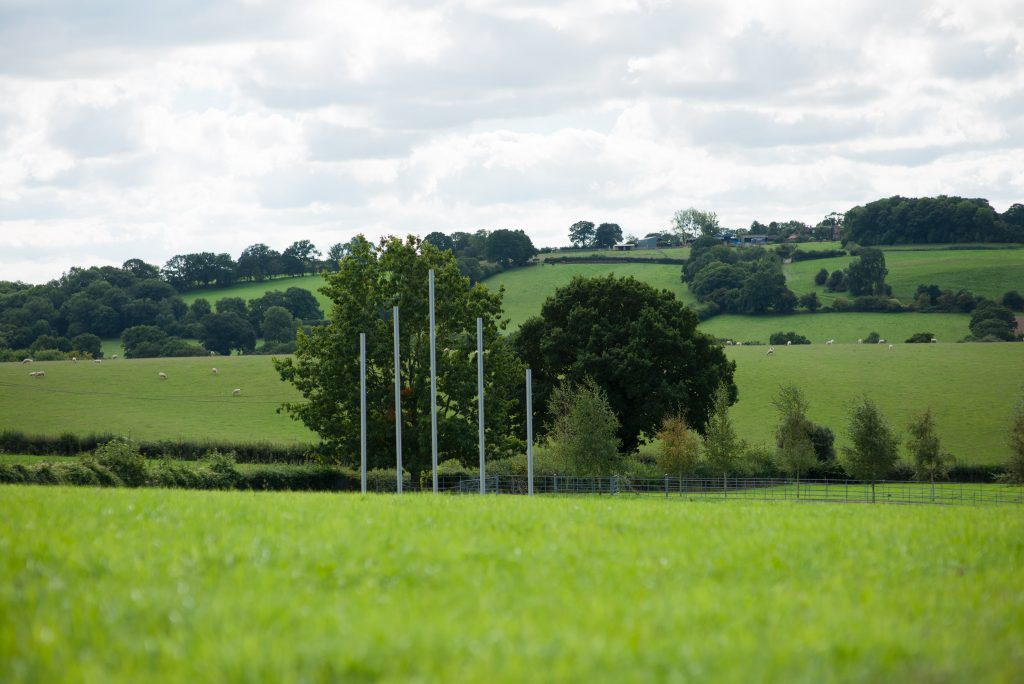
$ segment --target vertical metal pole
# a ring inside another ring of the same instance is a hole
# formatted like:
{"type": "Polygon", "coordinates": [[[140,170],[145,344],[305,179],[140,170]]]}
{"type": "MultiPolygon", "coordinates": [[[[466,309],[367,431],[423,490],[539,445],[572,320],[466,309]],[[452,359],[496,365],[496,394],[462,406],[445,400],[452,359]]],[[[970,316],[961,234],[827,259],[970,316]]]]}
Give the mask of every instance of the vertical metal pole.
{"type": "Polygon", "coordinates": [[[432,477],[433,493],[438,493],[438,443],[437,420],[437,391],[436,382],[437,378],[436,361],[435,299],[435,288],[434,269],[429,269],[429,323],[430,329],[429,333],[430,349],[431,378],[430,382],[431,400],[432,477]]]}
{"type": "Polygon", "coordinates": [[[528,495],[533,497],[534,493],[533,452],[533,432],[532,409],[532,369],[526,368],[526,402],[527,424],[527,455],[528,477],[528,495]]]}
{"type": "Polygon", "coordinates": [[[366,397],[366,333],[360,333],[360,425],[361,429],[360,438],[361,493],[366,495],[367,489],[367,420],[366,397]]]}
{"type": "Polygon", "coordinates": [[[402,436],[401,395],[401,383],[399,337],[399,307],[394,305],[393,312],[394,342],[394,367],[395,389],[395,423],[396,447],[397,493],[401,494],[403,490],[402,436]]]}
{"type": "Polygon", "coordinates": [[[480,493],[484,495],[486,491],[485,478],[485,434],[483,363],[483,318],[477,317],[477,359],[478,383],[479,440],[479,459],[480,493]]]}

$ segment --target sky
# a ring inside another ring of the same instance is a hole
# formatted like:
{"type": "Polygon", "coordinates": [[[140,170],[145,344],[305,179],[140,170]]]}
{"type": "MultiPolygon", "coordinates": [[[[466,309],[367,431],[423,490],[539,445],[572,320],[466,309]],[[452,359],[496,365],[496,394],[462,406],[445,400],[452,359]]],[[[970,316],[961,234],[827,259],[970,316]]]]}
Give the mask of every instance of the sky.
{"type": "Polygon", "coordinates": [[[204,251],[239,253],[258,241],[279,250],[306,238],[323,250],[356,236],[522,228],[539,247],[568,244],[568,226],[579,220],[619,223],[627,235],[666,230],[677,208],[714,210],[727,228],[794,219],[814,224],[827,214],[890,195],[987,197],[999,212],[1024,199],[1024,8],[1019,0],[875,1],[452,0],[447,2],[200,0],[0,0],[0,280],[49,281],[73,266],[119,265],[131,257],[162,265],[175,254],[204,251]]]}

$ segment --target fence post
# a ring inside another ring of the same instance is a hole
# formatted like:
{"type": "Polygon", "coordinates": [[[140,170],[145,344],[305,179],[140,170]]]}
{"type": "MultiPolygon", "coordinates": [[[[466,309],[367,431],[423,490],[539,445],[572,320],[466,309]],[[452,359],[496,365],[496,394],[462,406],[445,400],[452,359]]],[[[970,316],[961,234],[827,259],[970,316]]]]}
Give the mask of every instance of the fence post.
{"type": "Polygon", "coordinates": [[[667,473],[664,477],[664,485],[665,497],[668,498],[669,494],[669,481],[667,473]]]}
{"type": "Polygon", "coordinates": [[[431,441],[432,463],[432,486],[434,495],[438,493],[438,457],[437,392],[436,347],[435,294],[435,286],[434,269],[429,269],[429,317],[430,333],[429,338],[431,379],[430,383],[431,401],[431,441]]]}
{"type": "Polygon", "coordinates": [[[360,428],[360,448],[361,494],[367,494],[367,418],[366,395],[366,333],[360,333],[360,428]]]}
{"type": "Polygon", "coordinates": [[[401,386],[399,320],[399,308],[396,304],[393,308],[394,348],[395,411],[396,459],[397,483],[397,493],[401,494],[403,490],[402,436],[401,393],[401,386]]]}
{"type": "Polygon", "coordinates": [[[533,497],[534,491],[533,450],[532,390],[532,372],[530,368],[526,368],[526,402],[527,424],[527,446],[528,488],[528,495],[533,497]]]}

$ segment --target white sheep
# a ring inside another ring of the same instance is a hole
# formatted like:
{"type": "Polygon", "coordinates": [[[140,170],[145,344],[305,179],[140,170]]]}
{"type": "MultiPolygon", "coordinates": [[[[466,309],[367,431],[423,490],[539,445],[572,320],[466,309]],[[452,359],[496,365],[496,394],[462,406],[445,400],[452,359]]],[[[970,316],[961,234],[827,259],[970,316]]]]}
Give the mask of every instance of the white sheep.
{"type": "Polygon", "coordinates": [[[34,363],[32,358],[26,358],[21,361],[22,364],[34,363]]]}
{"type": "Polygon", "coordinates": [[[78,361],[77,357],[73,356],[71,360],[74,362],[78,362],[78,361]]]}
{"type": "Polygon", "coordinates": [[[831,345],[834,343],[834,339],[830,339],[826,341],[826,345],[831,345]]]}
{"type": "Polygon", "coordinates": [[[766,355],[770,355],[774,354],[774,348],[773,346],[769,346],[768,351],[767,349],[766,355]]]}
{"type": "Polygon", "coordinates": [[[787,346],[791,346],[792,344],[792,340],[787,340],[786,344],[787,346]]]}
{"type": "Polygon", "coordinates": [[[31,371],[30,376],[38,378],[46,376],[45,375],[45,371],[39,371],[32,372],[31,371]]]}
{"type": "Polygon", "coordinates": [[[217,375],[219,371],[218,370],[216,367],[212,367],[214,368],[211,368],[211,372],[213,375],[217,375]]]}
{"type": "Polygon", "coordinates": [[[117,354],[113,354],[111,357],[112,360],[114,360],[118,359],[118,355],[117,354]]]}
{"type": "Polygon", "coordinates": [[[894,349],[894,345],[893,344],[889,344],[888,347],[889,350],[893,350],[894,349]]]}
{"type": "Polygon", "coordinates": [[[168,378],[167,377],[166,373],[162,372],[160,372],[159,371],[158,376],[161,380],[165,380],[168,378]]]}
{"type": "Polygon", "coordinates": [[[885,344],[886,342],[886,340],[884,339],[879,339],[878,342],[878,344],[885,344]]]}
{"type": "Polygon", "coordinates": [[[862,344],[863,343],[863,339],[858,339],[857,342],[858,344],[862,344]]]}
{"type": "Polygon", "coordinates": [[[936,343],[938,342],[937,338],[934,338],[934,337],[929,341],[932,343],[936,343]]]}
{"type": "Polygon", "coordinates": [[[238,397],[236,396],[240,396],[241,392],[241,390],[240,388],[236,388],[232,391],[232,395],[238,397]]]}
{"type": "Polygon", "coordinates": [[[98,359],[98,358],[93,360],[94,363],[98,364],[102,362],[102,359],[98,359]]]}

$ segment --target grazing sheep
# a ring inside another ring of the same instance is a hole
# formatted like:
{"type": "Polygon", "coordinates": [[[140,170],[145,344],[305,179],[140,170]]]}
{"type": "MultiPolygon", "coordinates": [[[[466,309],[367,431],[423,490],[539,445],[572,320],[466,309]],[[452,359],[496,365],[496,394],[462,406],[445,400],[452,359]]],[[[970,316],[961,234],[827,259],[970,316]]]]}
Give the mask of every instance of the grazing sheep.
{"type": "Polygon", "coordinates": [[[236,396],[240,396],[241,392],[241,390],[240,388],[236,388],[232,391],[232,395],[238,397],[236,396]]]}
{"type": "Polygon", "coordinates": [[[893,344],[889,344],[888,347],[889,350],[893,350],[894,349],[894,345],[893,344]]]}
{"type": "Polygon", "coordinates": [[[36,371],[34,372],[30,372],[30,376],[38,378],[46,376],[45,375],[45,371],[36,371]]]}
{"type": "Polygon", "coordinates": [[[787,340],[786,344],[787,346],[791,346],[792,344],[792,340],[787,340]]]}
{"type": "Polygon", "coordinates": [[[33,363],[33,359],[31,358],[26,358],[21,361],[22,364],[33,363]]]}
{"type": "Polygon", "coordinates": [[[834,343],[834,339],[830,339],[826,341],[826,345],[831,345],[834,343]]]}
{"type": "Polygon", "coordinates": [[[726,340],[726,343],[724,343],[728,346],[733,346],[734,342],[731,340],[726,340]]]}
{"type": "Polygon", "coordinates": [[[936,343],[938,342],[937,338],[934,338],[934,337],[929,341],[932,343],[936,343]]]}
{"type": "Polygon", "coordinates": [[[102,359],[94,359],[93,362],[97,364],[101,363],[102,361],[102,359]]]}
{"type": "Polygon", "coordinates": [[[213,375],[217,375],[219,371],[218,370],[215,366],[214,368],[211,368],[211,372],[213,375]]]}
{"type": "Polygon", "coordinates": [[[736,341],[735,346],[742,346],[743,343],[741,342],[737,342],[736,341]]]}
{"type": "Polygon", "coordinates": [[[118,359],[118,355],[117,354],[113,354],[111,357],[112,360],[114,360],[118,359]]]}
{"type": "Polygon", "coordinates": [[[857,342],[858,344],[862,344],[863,343],[863,339],[858,339],[857,342]]]}
{"type": "Polygon", "coordinates": [[[767,349],[766,355],[770,355],[774,354],[774,348],[775,347],[771,346],[767,349]]]}
{"type": "Polygon", "coordinates": [[[167,375],[163,372],[159,372],[158,375],[158,376],[161,380],[165,380],[167,379],[167,375]]]}
{"type": "Polygon", "coordinates": [[[71,360],[74,362],[78,362],[78,358],[73,356],[71,360]]]}

